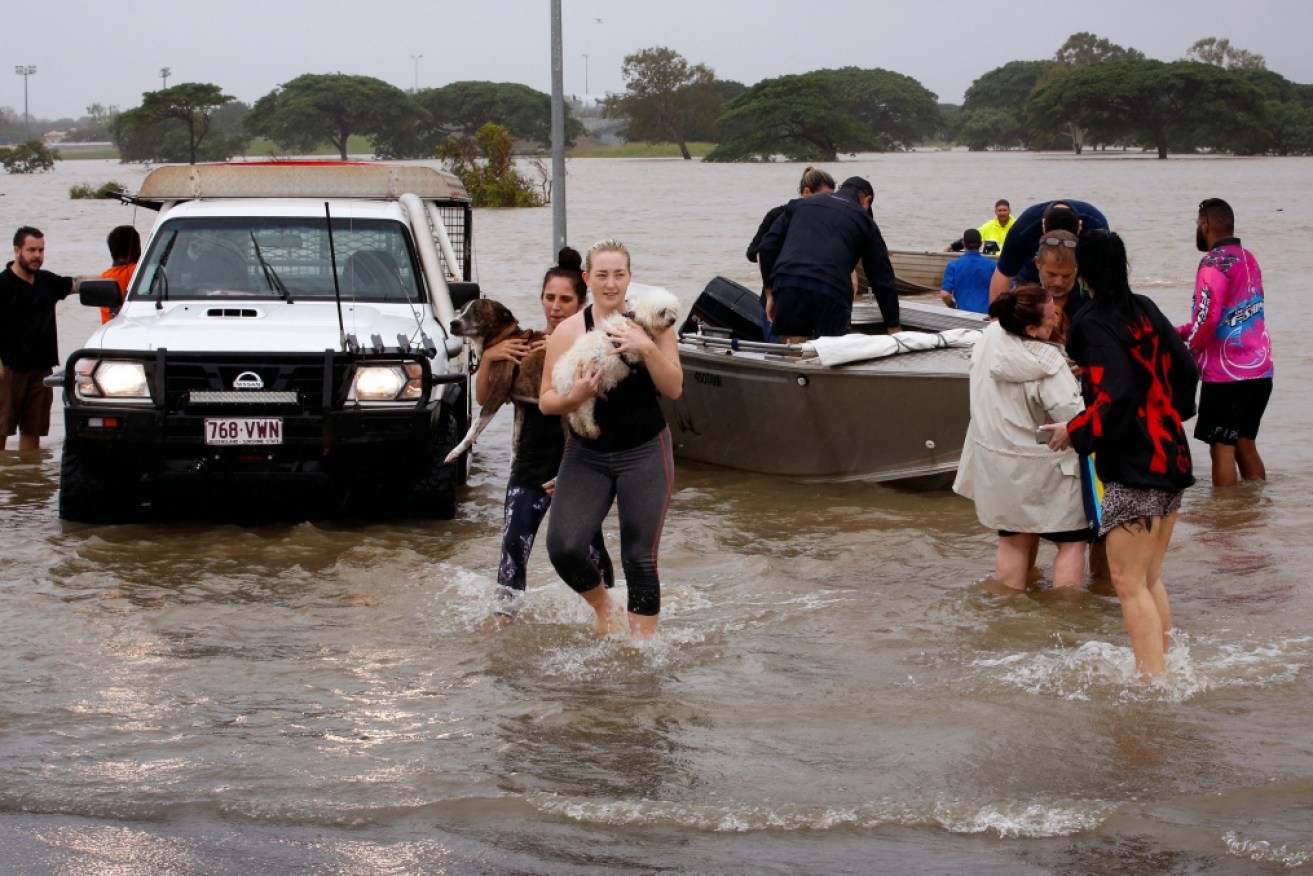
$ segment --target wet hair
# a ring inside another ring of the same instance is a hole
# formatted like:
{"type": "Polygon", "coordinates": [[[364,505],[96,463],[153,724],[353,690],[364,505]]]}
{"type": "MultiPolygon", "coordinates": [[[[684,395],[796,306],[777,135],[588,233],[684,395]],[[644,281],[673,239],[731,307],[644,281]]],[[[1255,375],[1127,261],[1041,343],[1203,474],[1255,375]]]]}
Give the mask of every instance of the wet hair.
{"type": "Polygon", "coordinates": [[[566,279],[570,281],[576,294],[581,302],[586,302],[588,287],[582,276],[582,256],[572,248],[567,246],[562,248],[558,254],[557,264],[547,270],[544,275],[540,294],[540,298],[550,280],[557,277],[566,279]]]}
{"type": "Polygon", "coordinates": [[[832,191],[836,188],[834,178],[826,171],[809,166],[803,173],[799,185],[798,191],[801,196],[804,190],[809,190],[814,193],[824,190],[832,191]]]}
{"type": "Polygon", "coordinates": [[[593,244],[588,251],[583,266],[584,271],[591,271],[594,258],[597,254],[607,252],[618,252],[624,255],[627,268],[631,268],[631,261],[630,254],[626,246],[618,240],[613,238],[607,238],[593,244]]]}
{"type": "Polygon", "coordinates": [[[1076,257],[1076,248],[1061,244],[1049,244],[1044,242],[1046,238],[1072,242],[1079,241],[1075,233],[1060,229],[1044,232],[1041,236],[1036,256],[1041,264],[1047,259],[1052,259],[1058,262],[1065,263],[1075,262],[1076,257]]]}
{"type": "Polygon", "coordinates": [[[116,260],[121,259],[134,262],[139,260],[141,253],[141,243],[139,234],[133,225],[120,225],[112,229],[107,236],[107,244],[111,257],[116,260]]]}
{"type": "Polygon", "coordinates": [[[1000,206],[1008,206],[1010,210],[1010,202],[1006,199],[998,199],[994,206],[996,210],[1000,206]]]}
{"type": "Polygon", "coordinates": [[[14,235],[13,242],[13,247],[22,247],[27,237],[41,239],[45,236],[42,231],[34,227],[25,225],[18,228],[14,235]]]}
{"type": "Polygon", "coordinates": [[[1126,249],[1123,240],[1114,232],[1103,230],[1095,230],[1083,236],[1076,251],[1079,275],[1093,295],[1093,305],[1103,308],[1122,309],[1130,303],[1132,293],[1129,283],[1129,267],[1126,249]]]}
{"type": "Polygon", "coordinates": [[[1207,198],[1199,204],[1199,217],[1207,221],[1212,229],[1223,236],[1228,236],[1234,232],[1234,212],[1230,205],[1221,198],[1207,198]]]}
{"type": "Polygon", "coordinates": [[[1042,215],[1043,227],[1045,231],[1064,230],[1069,231],[1074,234],[1078,234],[1080,229],[1080,217],[1066,202],[1056,201],[1048,205],[1042,215]]]}
{"type": "Polygon", "coordinates": [[[1027,327],[1038,327],[1043,324],[1045,304],[1052,298],[1051,294],[1038,284],[1025,284],[1002,292],[989,306],[988,315],[998,320],[1003,329],[1011,334],[1025,338],[1029,337],[1025,331],[1027,327]]]}

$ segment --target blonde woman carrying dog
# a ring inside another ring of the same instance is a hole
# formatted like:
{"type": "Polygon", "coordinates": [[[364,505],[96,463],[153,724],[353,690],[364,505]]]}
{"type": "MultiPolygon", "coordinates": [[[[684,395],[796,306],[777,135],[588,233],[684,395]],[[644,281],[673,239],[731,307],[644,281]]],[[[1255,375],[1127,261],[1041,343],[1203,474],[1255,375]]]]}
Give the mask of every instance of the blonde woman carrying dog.
{"type": "Polygon", "coordinates": [[[567,414],[594,397],[600,435],[592,440],[571,432],[557,479],[547,537],[549,555],[559,575],[596,611],[598,632],[609,633],[613,608],[608,590],[600,584],[587,552],[590,541],[614,503],[619,507],[622,563],[628,588],[628,617],[631,636],[637,640],[650,638],[656,630],[660,606],[660,587],[657,562],[659,542],[673,483],[673,461],[670,435],[658,402],[659,394],[675,400],[682,392],[682,373],[674,331],[665,331],[654,339],[630,319],[605,328],[614,346],[613,355],[625,354],[636,364],[631,373],[603,398],[598,393],[597,369],[582,365],[567,395],[558,394],[552,385],[552,373],[559,358],[586,332],[613,314],[625,313],[625,298],[631,279],[630,253],[620,241],[606,240],[593,245],[586,258],[584,274],[595,303],[563,321],[548,341],[539,405],[544,414],[567,414]]]}
{"type": "MultiPolygon", "coordinates": [[[[513,459],[505,498],[501,553],[498,567],[497,620],[506,623],[518,612],[527,584],[527,564],[539,527],[551,504],[555,480],[564,451],[565,433],[561,417],[544,415],[534,403],[515,401],[519,428],[513,449],[513,459]]],[[[574,249],[564,246],[558,256],[558,263],[545,272],[540,297],[549,337],[564,320],[580,312],[586,303],[587,289],[581,270],[583,257],[574,249]]],[[[543,340],[533,344],[515,337],[487,347],[481,360],[484,365],[506,360],[519,366],[528,355],[542,348],[543,340]]],[[[614,569],[598,526],[587,551],[594,568],[593,579],[608,588],[614,585],[614,569]]],[[[475,398],[482,404],[489,394],[489,367],[476,371],[475,398]]]]}

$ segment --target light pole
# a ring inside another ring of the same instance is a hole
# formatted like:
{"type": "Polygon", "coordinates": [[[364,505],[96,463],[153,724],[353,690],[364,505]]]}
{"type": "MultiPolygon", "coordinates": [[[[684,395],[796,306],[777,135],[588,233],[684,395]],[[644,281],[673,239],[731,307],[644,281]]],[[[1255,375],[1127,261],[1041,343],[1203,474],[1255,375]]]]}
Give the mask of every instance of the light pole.
{"type": "Polygon", "coordinates": [[[589,87],[588,65],[589,61],[589,53],[583,53],[582,56],[585,62],[585,83],[584,96],[587,97],[590,92],[589,87]]]}
{"type": "Polygon", "coordinates": [[[171,74],[171,67],[161,67],[159,72],[162,80],[162,88],[167,88],[167,80],[171,74]]]}
{"type": "Polygon", "coordinates": [[[24,77],[24,112],[25,134],[30,140],[30,123],[28,109],[28,77],[37,73],[37,67],[33,65],[15,65],[15,73],[24,77]]]}
{"type": "Polygon", "coordinates": [[[414,88],[413,93],[417,93],[419,86],[419,62],[424,56],[421,54],[417,55],[412,55],[411,58],[414,64],[414,88]]]}
{"type": "Polygon", "coordinates": [[[552,254],[557,254],[567,241],[566,214],[565,123],[565,110],[563,86],[564,61],[561,16],[562,0],[550,0],[551,96],[552,183],[551,198],[553,225],[552,254]]]}

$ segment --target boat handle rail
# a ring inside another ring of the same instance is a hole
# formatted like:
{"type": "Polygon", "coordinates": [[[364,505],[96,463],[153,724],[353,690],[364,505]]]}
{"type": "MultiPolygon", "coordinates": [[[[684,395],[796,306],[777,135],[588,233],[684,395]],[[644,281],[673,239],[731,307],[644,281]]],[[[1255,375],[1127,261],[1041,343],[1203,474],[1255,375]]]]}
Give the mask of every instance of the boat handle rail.
{"type": "Polygon", "coordinates": [[[817,356],[815,349],[809,344],[775,343],[744,340],[734,337],[720,337],[697,333],[681,333],[677,336],[680,342],[733,351],[757,352],[781,355],[788,354],[801,355],[804,359],[817,356]]]}

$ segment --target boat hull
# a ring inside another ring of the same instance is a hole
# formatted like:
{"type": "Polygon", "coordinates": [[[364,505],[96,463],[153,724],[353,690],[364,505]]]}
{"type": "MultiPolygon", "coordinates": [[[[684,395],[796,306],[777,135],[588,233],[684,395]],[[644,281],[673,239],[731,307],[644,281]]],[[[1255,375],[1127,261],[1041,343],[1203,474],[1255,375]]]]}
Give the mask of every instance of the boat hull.
{"type": "Polygon", "coordinates": [[[938,292],[942,287],[943,274],[946,267],[950,262],[962,256],[962,252],[953,252],[890,250],[888,255],[895,275],[896,284],[899,294],[915,294],[927,292],[938,292]]]}
{"type": "Polygon", "coordinates": [[[918,482],[922,486],[942,486],[957,468],[969,418],[968,368],[970,350],[950,349],[929,351],[836,367],[823,367],[816,360],[709,350],[681,346],[685,393],[677,401],[662,400],[677,455],[682,459],[747,471],[784,476],[918,482]]]}

